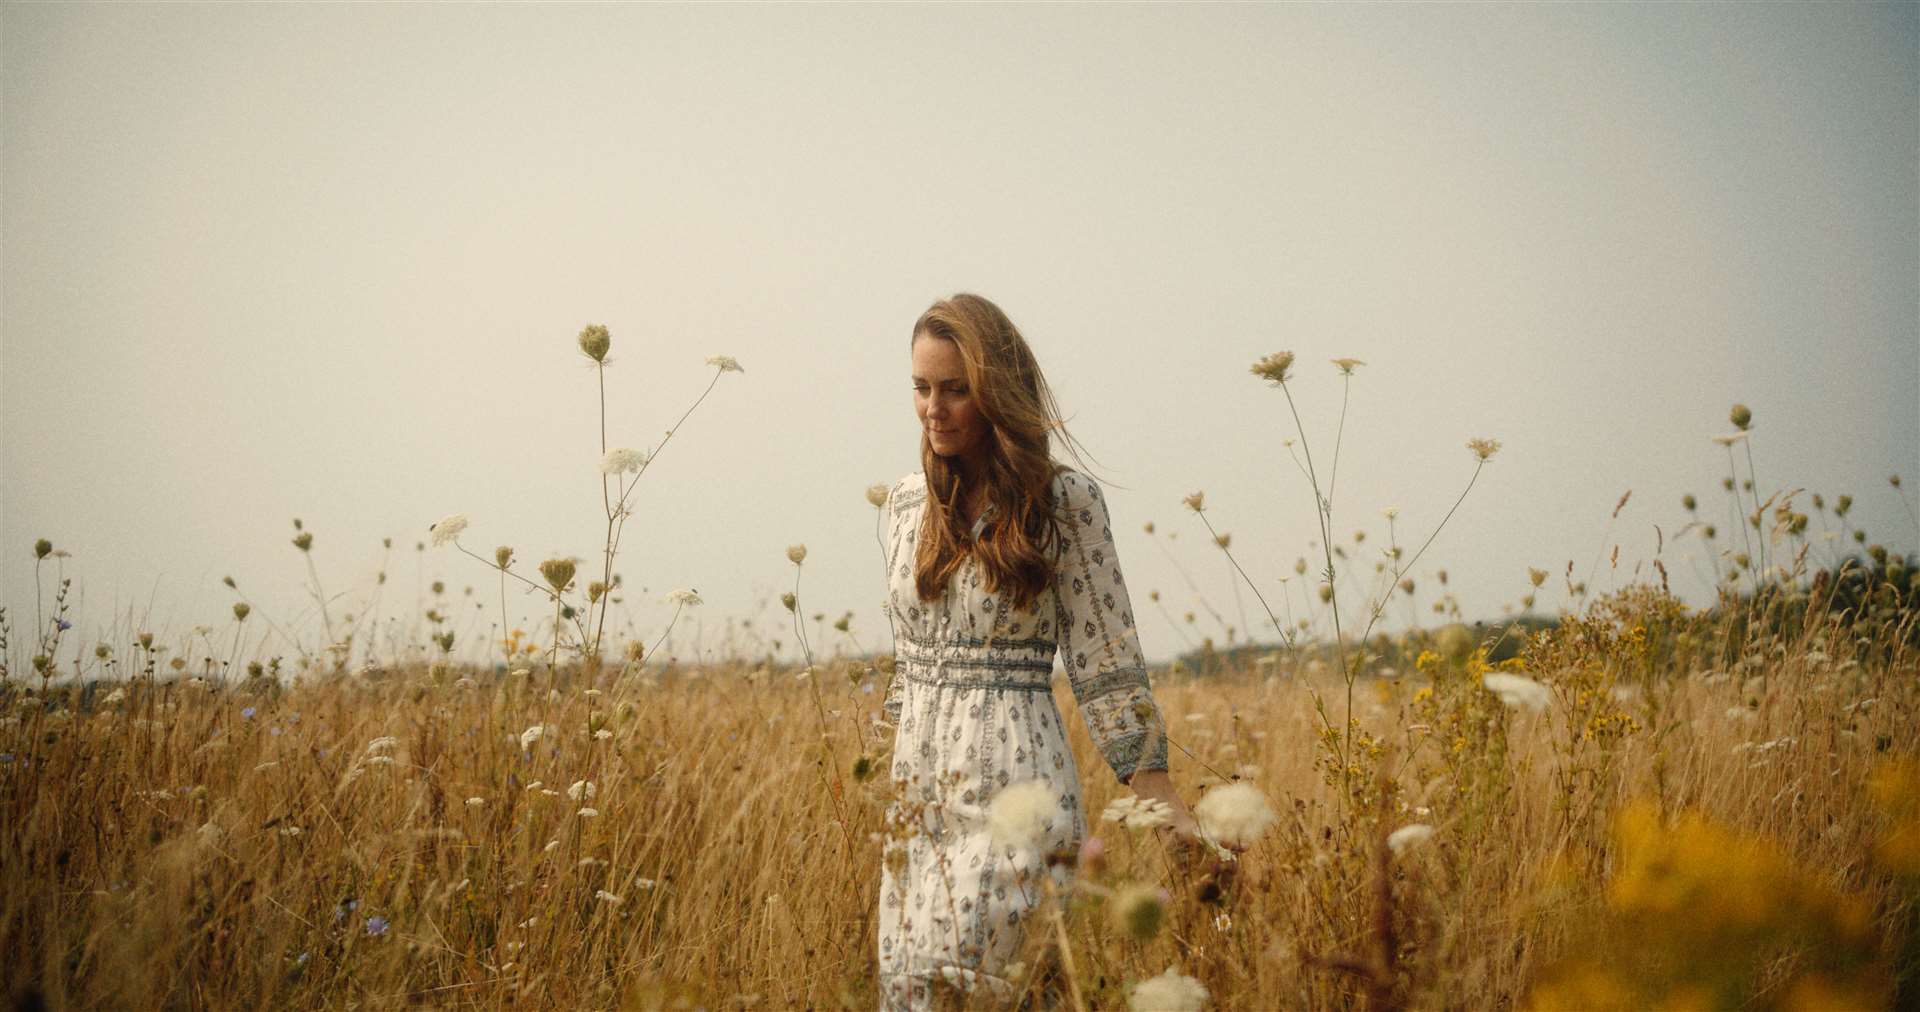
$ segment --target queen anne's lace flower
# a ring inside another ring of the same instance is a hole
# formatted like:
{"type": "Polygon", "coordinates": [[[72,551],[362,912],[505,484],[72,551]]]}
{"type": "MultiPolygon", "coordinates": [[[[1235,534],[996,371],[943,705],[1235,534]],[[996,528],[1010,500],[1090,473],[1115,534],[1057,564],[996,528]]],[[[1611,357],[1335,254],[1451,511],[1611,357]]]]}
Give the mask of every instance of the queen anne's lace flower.
{"type": "Polygon", "coordinates": [[[454,542],[470,523],[464,514],[456,513],[442,518],[430,527],[431,538],[434,545],[439,546],[454,542]]]}
{"type": "Polygon", "coordinates": [[[608,475],[615,475],[623,473],[637,473],[646,463],[648,459],[644,452],[633,448],[617,447],[606,451],[599,464],[601,473],[608,475]]]}
{"type": "Polygon", "coordinates": [[[1103,821],[1115,822],[1129,829],[1148,829],[1170,824],[1172,820],[1172,809],[1167,803],[1158,799],[1141,798],[1136,796],[1119,797],[1108,804],[1102,814],[1103,821]]]}
{"type": "Polygon", "coordinates": [[[706,364],[717,367],[722,372],[744,372],[743,368],[734,357],[725,355],[717,355],[706,358],[706,364]]]}
{"type": "Polygon", "coordinates": [[[1508,706],[1538,711],[1545,709],[1550,701],[1550,690],[1544,685],[1530,678],[1506,672],[1487,672],[1483,677],[1483,685],[1500,697],[1501,701],[1508,706]]]}
{"type": "Polygon", "coordinates": [[[1029,780],[1013,784],[1000,791],[988,806],[987,817],[991,838],[999,845],[1024,849],[1038,846],[1049,825],[1057,804],[1057,798],[1047,784],[1040,780],[1029,780]]]}
{"type": "Polygon", "coordinates": [[[1433,827],[1426,824],[1416,823],[1401,827],[1390,834],[1386,840],[1390,851],[1396,855],[1410,847],[1428,840],[1434,835],[1433,827]]]}
{"type": "Polygon", "coordinates": [[[667,596],[666,600],[670,603],[680,606],[696,606],[703,603],[697,591],[690,589],[682,588],[671,591],[667,596]]]}
{"type": "Polygon", "coordinates": [[[1248,847],[1278,820],[1263,793],[1249,783],[1237,782],[1207,791],[1195,807],[1195,815],[1202,828],[1211,839],[1229,846],[1248,847]]]}
{"type": "Polygon", "coordinates": [[[1180,974],[1170,966],[1163,974],[1135,984],[1129,992],[1129,1006],[1132,1012],[1200,1012],[1209,996],[1207,990],[1197,979],[1180,974]]]}

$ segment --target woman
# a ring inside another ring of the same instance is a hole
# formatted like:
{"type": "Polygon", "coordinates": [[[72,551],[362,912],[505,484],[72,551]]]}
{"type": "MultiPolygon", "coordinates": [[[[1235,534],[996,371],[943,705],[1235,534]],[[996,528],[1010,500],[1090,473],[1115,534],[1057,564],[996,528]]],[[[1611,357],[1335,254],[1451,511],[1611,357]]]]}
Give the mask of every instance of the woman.
{"type": "Polygon", "coordinates": [[[901,793],[892,806],[879,909],[878,944],[882,1009],[926,1009],[939,982],[1004,998],[1014,987],[1000,972],[1018,949],[1025,922],[1047,890],[1040,878],[1052,873],[1056,891],[1068,884],[1070,869],[1047,862],[1048,853],[1072,853],[1086,836],[1079,782],[1061,715],[1051,696],[1051,669],[1057,650],[1087,728],[1118,780],[1143,797],[1165,800],[1173,812],[1173,842],[1184,848],[1195,840],[1193,820],[1168,780],[1165,727],[1151,694],[1101,492],[1089,478],[1053,462],[1049,449],[1058,409],[1025,340],[999,308],[980,296],[961,294],[933,304],[915,324],[911,338],[914,403],[922,428],[922,470],[893,485],[888,502],[888,604],[895,627],[896,669],[884,706],[897,728],[891,774],[901,793]],[[993,803],[1005,788],[1039,780],[1045,830],[1022,844],[993,830],[993,803]]]}

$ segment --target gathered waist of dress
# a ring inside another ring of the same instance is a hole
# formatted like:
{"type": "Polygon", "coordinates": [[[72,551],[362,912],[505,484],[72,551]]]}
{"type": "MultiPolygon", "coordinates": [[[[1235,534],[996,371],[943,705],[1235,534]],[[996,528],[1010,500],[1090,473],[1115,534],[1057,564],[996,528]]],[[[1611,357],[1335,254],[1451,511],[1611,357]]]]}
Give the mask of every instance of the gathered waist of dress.
{"type": "Polygon", "coordinates": [[[902,637],[895,646],[899,673],[910,681],[950,688],[978,688],[1046,692],[1051,690],[1054,644],[1037,641],[1017,641],[997,642],[992,645],[965,643],[925,643],[902,637]]]}

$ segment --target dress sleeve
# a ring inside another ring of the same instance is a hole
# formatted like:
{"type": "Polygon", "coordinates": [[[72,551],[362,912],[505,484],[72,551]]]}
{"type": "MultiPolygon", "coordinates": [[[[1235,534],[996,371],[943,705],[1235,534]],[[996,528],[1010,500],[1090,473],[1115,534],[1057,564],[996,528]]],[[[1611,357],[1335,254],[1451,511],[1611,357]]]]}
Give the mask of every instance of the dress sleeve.
{"type": "Polygon", "coordinates": [[[902,491],[906,486],[908,480],[902,479],[891,487],[886,505],[887,544],[886,549],[886,580],[882,588],[887,596],[883,603],[896,646],[893,670],[888,673],[888,681],[882,709],[889,724],[899,724],[903,705],[904,681],[898,670],[897,647],[899,631],[892,612],[892,589],[895,567],[901,563],[899,551],[901,538],[895,510],[902,491]]]}
{"type": "Polygon", "coordinates": [[[1078,473],[1064,473],[1054,485],[1063,505],[1061,558],[1055,574],[1056,610],[1060,657],[1089,733],[1121,783],[1128,783],[1137,771],[1168,769],[1164,719],[1153,698],[1139,643],[1127,590],[1117,562],[1107,506],[1097,484],[1078,473]]]}

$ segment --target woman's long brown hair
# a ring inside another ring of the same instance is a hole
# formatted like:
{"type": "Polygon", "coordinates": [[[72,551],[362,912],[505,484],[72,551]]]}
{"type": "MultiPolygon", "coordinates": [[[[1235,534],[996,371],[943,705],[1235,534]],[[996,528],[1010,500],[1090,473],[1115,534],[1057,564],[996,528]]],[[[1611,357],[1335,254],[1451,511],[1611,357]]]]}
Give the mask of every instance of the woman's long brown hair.
{"type": "MultiPolygon", "coordinates": [[[[979,563],[987,592],[1006,596],[1015,608],[1029,608],[1053,579],[1062,523],[1051,495],[1051,482],[1060,466],[1051,459],[1051,433],[1057,429],[1077,462],[1080,454],[1065,430],[1055,400],[1026,341],[1005,314],[988,299],[963,292],[936,302],[915,322],[911,339],[952,340],[961,355],[970,391],[987,427],[987,448],[981,473],[965,475],[966,481],[986,484],[985,501],[995,510],[971,551],[979,563]]],[[[915,562],[916,589],[921,600],[937,600],[968,553],[969,539],[957,518],[963,477],[948,459],[936,454],[923,431],[921,453],[928,494],[915,562]]]]}

